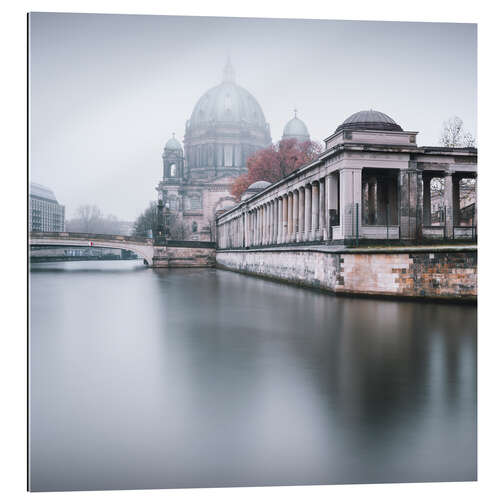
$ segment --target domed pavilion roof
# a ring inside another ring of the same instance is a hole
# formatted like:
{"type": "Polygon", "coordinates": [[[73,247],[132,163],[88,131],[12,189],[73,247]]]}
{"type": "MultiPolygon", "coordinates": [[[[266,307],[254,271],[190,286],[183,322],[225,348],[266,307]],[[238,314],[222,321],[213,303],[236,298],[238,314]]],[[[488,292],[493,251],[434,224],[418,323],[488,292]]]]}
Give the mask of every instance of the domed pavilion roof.
{"type": "Polygon", "coordinates": [[[299,142],[309,141],[310,139],[309,133],[307,127],[303,121],[297,117],[297,112],[295,109],[295,117],[288,121],[284,128],[282,139],[295,139],[299,142]]]}
{"type": "Polygon", "coordinates": [[[253,183],[252,183],[243,194],[241,200],[245,200],[249,198],[271,185],[271,183],[267,181],[257,181],[253,183]]]}
{"type": "Polygon", "coordinates": [[[228,122],[239,123],[243,122],[261,127],[266,127],[266,121],[261,107],[253,95],[245,89],[235,83],[235,73],[231,62],[228,60],[224,69],[223,82],[204,93],[195,106],[189,123],[190,127],[195,127],[198,125],[205,125],[211,122],[228,122]]]}
{"type": "Polygon", "coordinates": [[[173,133],[172,136],[167,142],[165,146],[165,150],[182,150],[182,146],[180,142],[175,138],[175,133],[173,133]]]}
{"type": "Polygon", "coordinates": [[[379,111],[372,110],[370,109],[357,112],[350,116],[337,128],[336,132],[343,130],[375,130],[398,131],[402,131],[401,126],[396,123],[391,117],[379,111]]]}

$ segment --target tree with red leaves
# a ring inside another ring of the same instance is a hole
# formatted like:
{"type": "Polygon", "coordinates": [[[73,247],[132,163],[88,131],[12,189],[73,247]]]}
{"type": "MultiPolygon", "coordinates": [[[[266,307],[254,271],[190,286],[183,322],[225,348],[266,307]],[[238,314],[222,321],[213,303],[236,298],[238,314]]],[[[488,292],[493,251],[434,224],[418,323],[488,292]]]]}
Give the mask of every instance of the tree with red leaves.
{"type": "Polygon", "coordinates": [[[251,184],[257,181],[267,181],[273,183],[285,177],[302,166],[314,160],[322,150],[320,144],[311,141],[299,142],[295,139],[284,139],[279,142],[257,152],[247,160],[247,168],[248,172],[237,177],[234,181],[231,188],[231,194],[239,201],[242,195],[251,184]]]}

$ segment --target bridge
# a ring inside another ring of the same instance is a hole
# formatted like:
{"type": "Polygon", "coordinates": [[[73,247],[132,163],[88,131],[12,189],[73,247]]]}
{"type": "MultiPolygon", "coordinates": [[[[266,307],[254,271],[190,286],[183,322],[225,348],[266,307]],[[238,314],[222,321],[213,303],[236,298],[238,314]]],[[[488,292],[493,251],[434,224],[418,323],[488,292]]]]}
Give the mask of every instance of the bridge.
{"type": "Polygon", "coordinates": [[[131,251],[144,259],[149,267],[153,265],[154,249],[152,238],[135,237],[120,235],[65,232],[31,232],[29,235],[29,242],[30,246],[63,247],[75,246],[76,247],[91,247],[121,249],[131,251]]]}

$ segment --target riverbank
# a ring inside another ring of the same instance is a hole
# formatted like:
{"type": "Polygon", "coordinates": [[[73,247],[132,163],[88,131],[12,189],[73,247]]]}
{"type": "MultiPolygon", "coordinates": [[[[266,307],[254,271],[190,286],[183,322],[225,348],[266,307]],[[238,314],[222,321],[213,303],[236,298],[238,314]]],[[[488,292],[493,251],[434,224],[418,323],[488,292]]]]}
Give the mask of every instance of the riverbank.
{"type": "Polygon", "coordinates": [[[377,296],[469,302],[477,302],[477,247],[473,245],[449,246],[354,248],[323,247],[280,247],[238,250],[217,250],[216,263],[219,268],[272,279],[307,287],[317,288],[338,294],[362,296],[377,296]]]}

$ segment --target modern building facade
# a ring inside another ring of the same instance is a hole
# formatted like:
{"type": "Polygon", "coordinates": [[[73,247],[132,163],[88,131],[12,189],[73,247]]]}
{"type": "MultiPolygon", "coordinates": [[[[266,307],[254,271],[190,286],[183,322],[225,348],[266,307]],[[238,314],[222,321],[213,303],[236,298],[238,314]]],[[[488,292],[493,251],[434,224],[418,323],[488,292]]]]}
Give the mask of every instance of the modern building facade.
{"type": "Polygon", "coordinates": [[[29,202],[29,218],[28,223],[29,231],[38,232],[60,232],[65,230],[65,207],[58,203],[52,190],[46,187],[36,183],[30,183],[29,202]]]}
{"type": "MultiPolygon", "coordinates": [[[[185,125],[184,148],[174,135],[166,143],[163,153],[163,176],[156,189],[165,206],[177,222],[184,225],[191,240],[215,240],[214,227],[215,214],[234,206],[237,200],[229,193],[234,178],[246,172],[246,164],[249,157],[259,150],[271,144],[270,128],[260,105],[252,94],[236,83],[235,72],[229,59],[224,69],[222,82],[204,93],[196,104],[189,119],[185,125]]],[[[289,123],[290,132],[309,137],[305,124],[296,118],[289,123]]]]}
{"type": "Polygon", "coordinates": [[[419,147],[416,140],[418,132],[405,130],[385,113],[369,110],[350,115],[325,141],[326,149],[317,159],[272,185],[266,186],[250,196],[242,196],[243,201],[217,218],[217,243],[219,248],[247,248],[274,245],[305,243],[350,244],[354,241],[377,241],[386,240],[411,242],[429,240],[454,239],[475,239],[476,221],[462,215],[460,197],[465,182],[469,188],[477,173],[477,149],[470,148],[419,147]],[[439,224],[433,223],[431,197],[431,182],[437,178],[443,183],[443,200],[444,216],[439,224]]]}

